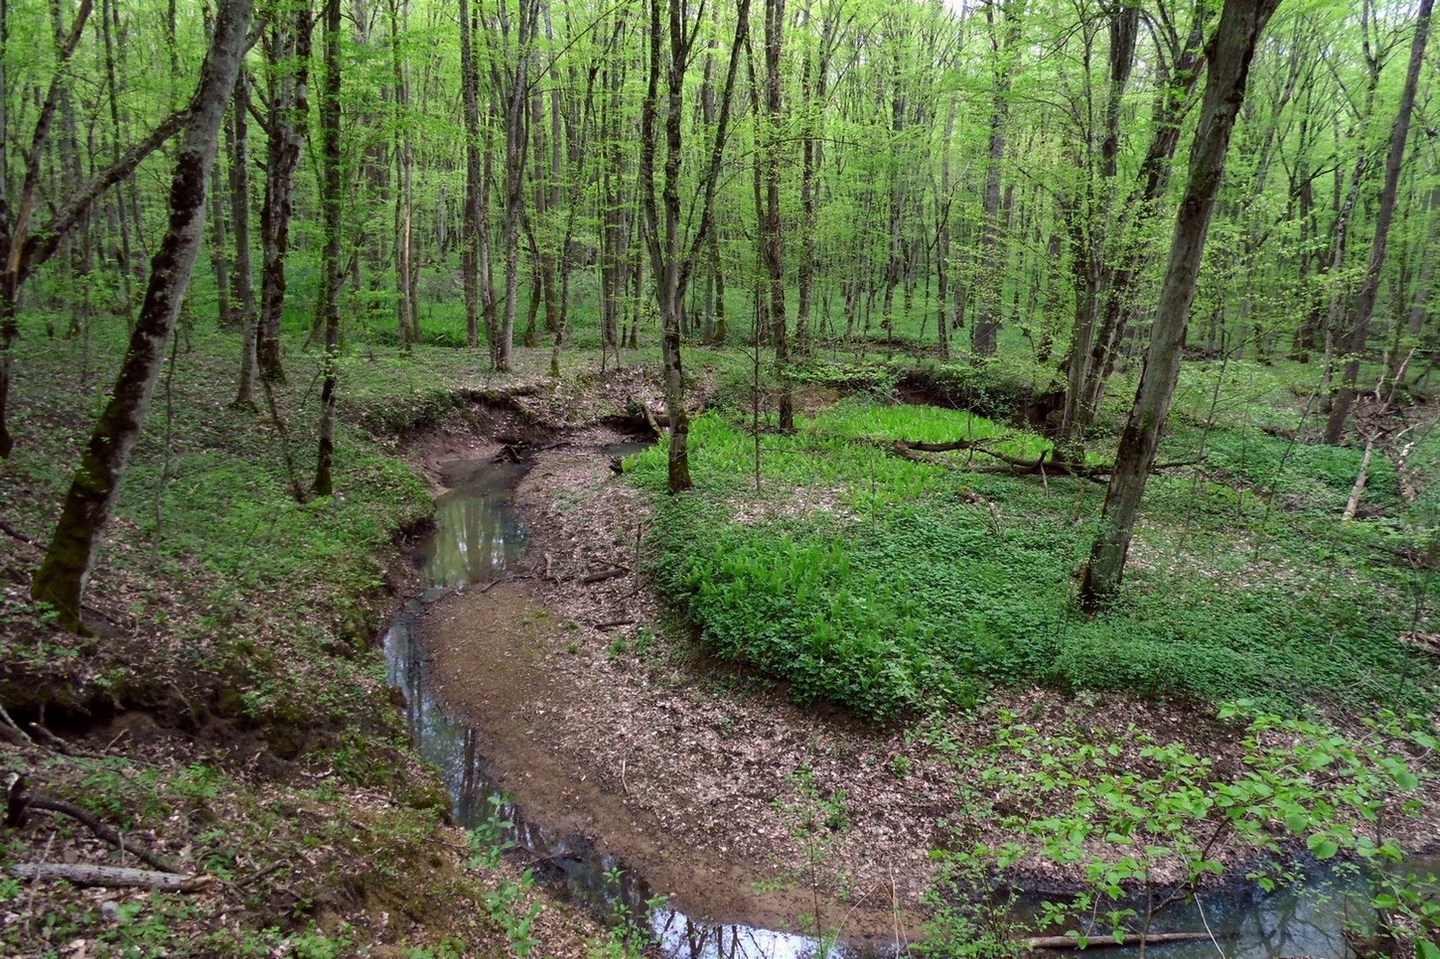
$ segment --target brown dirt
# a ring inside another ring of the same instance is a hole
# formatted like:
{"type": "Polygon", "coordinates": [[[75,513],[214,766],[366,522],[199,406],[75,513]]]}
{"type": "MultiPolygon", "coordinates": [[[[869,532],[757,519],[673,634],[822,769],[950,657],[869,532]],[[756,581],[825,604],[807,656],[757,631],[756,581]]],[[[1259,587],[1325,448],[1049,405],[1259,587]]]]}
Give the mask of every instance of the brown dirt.
{"type": "MultiPolygon", "coordinates": [[[[500,781],[534,820],[592,837],[601,851],[617,854],[692,917],[794,930],[819,905],[823,923],[855,941],[889,944],[916,931],[934,866],[929,852],[957,841],[999,843],[1012,839],[995,821],[976,821],[962,803],[964,766],[951,760],[988,747],[1005,711],[1045,734],[1124,743],[1127,729],[1212,757],[1221,768],[1238,760],[1241,747],[1210,711],[1089,694],[1071,699],[1052,690],[997,691],[979,712],[937,726],[877,729],[830,708],[799,708],[769,684],[709,659],[694,642],[654,636],[663,612],[659,598],[636,573],[587,585],[584,576],[615,567],[637,568],[636,541],[651,519],[644,495],[611,472],[597,445],[617,438],[592,428],[574,446],[542,452],[516,492],[516,503],[530,535],[530,549],[510,583],[450,595],[431,608],[424,625],[435,685],[444,703],[477,728],[500,781]],[[815,795],[844,810],[836,826],[803,835],[802,819],[825,810],[802,798],[801,776],[809,777],[815,795]],[[623,618],[635,622],[612,628],[598,626],[623,618]]],[[[1073,867],[1044,865],[1024,878],[1037,889],[1071,889],[1082,878],[1073,867]]],[[[1434,846],[1434,815],[1408,824],[1410,847],[1434,846]]],[[[1249,850],[1218,848],[1214,855],[1237,864],[1249,850]]],[[[1180,878],[1173,865],[1158,869],[1157,880],[1180,878]]],[[[1119,760],[1142,766],[1138,753],[1119,760]]]]}

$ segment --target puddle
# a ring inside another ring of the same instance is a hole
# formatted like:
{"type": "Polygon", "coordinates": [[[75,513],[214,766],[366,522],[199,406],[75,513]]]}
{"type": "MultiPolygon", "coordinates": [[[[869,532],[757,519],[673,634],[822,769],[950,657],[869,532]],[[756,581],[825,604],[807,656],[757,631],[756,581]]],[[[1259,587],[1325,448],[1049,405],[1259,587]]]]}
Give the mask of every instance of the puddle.
{"type": "MultiPolygon", "coordinates": [[[[513,508],[513,490],[529,468],[527,464],[484,460],[453,464],[442,469],[443,481],[452,488],[436,500],[436,531],[415,554],[424,589],[422,597],[405,605],[384,636],[388,683],[404,691],[408,724],[419,752],[438,769],[450,795],[456,821],[467,828],[498,818],[510,824],[502,833],[534,866],[537,878],[602,921],[613,919],[618,907],[649,927],[662,956],[675,959],[858,959],[879,954],[842,945],[826,947],[810,936],[737,924],[705,924],[670,906],[651,907],[656,891],[615,856],[599,853],[588,837],[552,829],[527,817],[525,810],[503,800],[492,765],[480,752],[478,732],[446,714],[429,682],[420,645],[418,619],[425,605],[457,587],[490,584],[523,555],[528,537],[513,508]]],[[[605,455],[622,457],[646,448],[644,443],[621,443],[602,448],[605,455]]]]}

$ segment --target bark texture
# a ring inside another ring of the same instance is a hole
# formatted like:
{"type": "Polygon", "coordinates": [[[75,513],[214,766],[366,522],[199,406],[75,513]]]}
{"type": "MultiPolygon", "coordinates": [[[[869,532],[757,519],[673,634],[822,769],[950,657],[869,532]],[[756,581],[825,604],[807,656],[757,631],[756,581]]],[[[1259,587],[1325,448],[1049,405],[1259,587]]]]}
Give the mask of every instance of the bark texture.
{"type": "Polygon", "coordinates": [[[1192,150],[1188,182],[1177,215],[1170,253],[1139,388],[1121,439],[1098,530],[1082,579],[1081,603],[1091,611],[1115,594],[1120,585],[1139,507],[1178,379],[1185,333],[1216,196],[1223,175],[1230,136],[1245,95],[1251,63],[1260,35],[1280,0],[1227,0],[1207,53],[1209,71],[1200,120],[1192,150]]]}
{"type": "Polygon", "coordinates": [[[79,629],[82,594],[95,560],[100,539],[131,452],[141,430],[169,337],[172,333],[205,234],[205,187],[217,150],[219,131],[234,87],[244,49],[254,0],[221,0],[211,41],[181,140],[169,202],[169,226],[152,262],[148,288],[110,399],[99,418],[66,497],[65,503],[45,556],[32,581],[32,597],[53,606],[65,626],[79,629]]]}

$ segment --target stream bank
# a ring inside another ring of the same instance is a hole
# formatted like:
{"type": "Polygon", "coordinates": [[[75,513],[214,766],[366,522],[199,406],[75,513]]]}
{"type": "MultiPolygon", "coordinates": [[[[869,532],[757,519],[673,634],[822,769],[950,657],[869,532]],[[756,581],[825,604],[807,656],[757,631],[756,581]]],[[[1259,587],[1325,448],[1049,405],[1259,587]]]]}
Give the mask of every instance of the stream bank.
{"type": "MultiPolygon", "coordinates": [[[[506,557],[506,578],[437,597],[418,619],[435,700],[468,725],[466,747],[482,757],[488,787],[513,795],[526,818],[567,843],[561,859],[593,857],[607,869],[621,863],[647,880],[641,889],[669,892],[687,914],[727,923],[801,929],[815,921],[866,951],[902,948],[916,934],[933,867],[928,851],[954,843],[953,825],[987,840],[986,823],[967,823],[951,755],[986,745],[997,717],[1014,714],[1044,729],[1110,731],[1137,728],[1225,762],[1227,743],[1208,718],[1180,705],[1135,703],[1111,696],[1066,697],[1042,690],[997,691],[983,710],[941,724],[886,729],[862,724],[831,708],[796,708],[775,685],[710,659],[696,644],[655,630],[664,613],[659,600],[636,575],[650,516],[645,496],[615,476],[605,444],[620,437],[592,429],[561,446],[535,451],[511,494],[528,546],[523,555],[506,557]]],[[[1330,953],[1341,940],[1336,917],[1297,898],[1241,895],[1231,886],[1206,906],[1209,918],[1223,917],[1228,954],[1258,957],[1298,951],[1330,953]]],[[[1075,889],[1078,876],[1058,866],[1023,878],[1031,889],[1075,889]]],[[[1232,865],[1243,861],[1244,849],[1220,851],[1232,865]]],[[[463,469],[452,463],[447,479],[463,484],[463,469]]],[[[1166,919],[1193,925],[1199,913],[1166,919]]],[[[469,453],[498,450],[478,443],[469,453]]]]}

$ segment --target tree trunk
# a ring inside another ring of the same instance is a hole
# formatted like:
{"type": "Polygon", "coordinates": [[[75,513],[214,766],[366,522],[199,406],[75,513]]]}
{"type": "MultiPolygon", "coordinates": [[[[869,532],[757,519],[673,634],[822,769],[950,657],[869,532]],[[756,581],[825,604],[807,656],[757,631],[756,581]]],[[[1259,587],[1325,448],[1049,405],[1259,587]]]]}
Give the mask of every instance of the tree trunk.
{"type": "MultiPolygon", "coordinates": [[[[412,247],[413,235],[413,209],[414,149],[409,126],[409,61],[400,54],[400,35],[408,25],[408,0],[390,0],[389,11],[392,54],[392,76],[395,87],[393,100],[396,173],[399,187],[395,197],[395,223],[397,318],[402,348],[408,351],[418,339],[418,323],[415,296],[415,270],[412,247]]],[[[469,330],[467,314],[467,335],[469,330]]]]}
{"type": "Polygon", "coordinates": [[[223,199],[222,168],[217,161],[212,167],[210,188],[211,198],[208,205],[211,212],[212,232],[211,257],[215,278],[218,324],[221,329],[228,330],[234,328],[234,313],[231,306],[228,287],[229,267],[227,252],[228,236],[223,199]]]}
{"type": "Polygon", "coordinates": [[[1006,32],[1003,41],[996,35],[993,20],[995,3],[986,5],[986,17],[991,29],[992,54],[995,58],[993,103],[983,208],[983,221],[977,318],[972,328],[972,349],[977,355],[986,356],[996,353],[1000,322],[1004,254],[999,220],[1001,212],[1001,176],[1005,150],[1013,69],[1010,59],[1018,45],[1022,4],[1007,1],[1004,5],[1006,32]]]}
{"type": "Polygon", "coordinates": [[[782,105],[781,84],[781,59],[783,44],[784,0],[765,0],[765,105],[768,139],[765,160],[765,200],[762,250],[768,284],[769,309],[778,379],[778,426],[783,431],[792,431],[794,427],[793,394],[788,383],[789,348],[784,267],[784,241],[780,210],[780,164],[782,147],[780,129],[782,105]]]}
{"type": "Polygon", "coordinates": [[[1400,174],[1408,139],[1411,119],[1428,36],[1433,0],[1421,0],[1419,7],[1406,78],[1392,133],[1369,263],[1365,278],[1357,297],[1352,324],[1339,339],[1338,346],[1347,356],[1343,382],[1334,399],[1324,438],[1328,444],[1338,444],[1343,438],[1345,425],[1355,402],[1355,388],[1378,293],[1390,227],[1395,208],[1400,174]]]}
{"type": "MultiPolygon", "coordinates": [[[[4,241],[4,264],[0,276],[0,457],[8,458],[13,448],[13,440],[8,430],[7,404],[13,367],[13,345],[19,334],[17,307],[19,288],[23,280],[25,246],[30,232],[30,223],[37,207],[42,155],[63,86],[68,64],[78,43],[91,8],[90,0],[83,0],[68,35],[60,44],[57,53],[58,64],[39,114],[24,167],[25,173],[13,219],[7,203],[0,199],[0,240],[4,241]]],[[[0,168],[0,194],[9,189],[6,170],[0,168]]],[[[8,8],[2,21],[8,33],[8,8]]]]}
{"type": "Polygon", "coordinates": [[[172,333],[205,231],[205,186],[217,149],[219,133],[245,48],[253,0],[220,0],[211,42],[179,147],[171,191],[169,226],[153,261],[145,298],[111,397],[97,423],[68,492],[62,512],[43,561],[32,581],[32,597],[55,608],[63,626],[79,629],[82,596],[127,460],[139,435],[167,342],[172,333]]]}
{"type": "Polygon", "coordinates": [[[342,272],[340,260],[342,211],[340,118],[341,74],[340,60],[341,0],[324,0],[324,81],[320,109],[322,182],[320,194],[324,242],[322,253],[320,305],[325,335],[317,464],[313,490],[319,497],[333,494],[334,413],[339,354],[339,296],[342,272]]]}
{"type": "Polygon", "coordinates": [[[684,22],[681,0],[668,0],[669,18],[668,98],[666,120],[666,153],[661,203],[657,203],[655,188],[656,129],[663,40],[661,6],[666,0],[650,0],[650,36],[647,90],[642,106],[640,152],[640,192],[646,219],[646,235],[662,322],[662,357],[670,434],[668,488],[673,495],[691,487],[688,463],[688,417],[685,411],[681,360],[680,315],[691,270],[708,238],[740,57],[748,31],[750,0],[738,0],[736,31],[709,162],[701,178],[701,210],[690,247],[682,252],[680,190],[685,67],[689,60],[692,35],[684,22]]]}
{"type": "Polygon", "coordinates": [[[466,190],[464,195],[462,232],[461,263],[466,322],[467,345],[473,349],[479,345],[480,299],[481,282],[479,262],[481,235],[486,228],[486,213],[480,202],[484,191],[480,144],[481,134],[478,100],[478,81],[472,35],[474,26],[468,0],[459,0],[461,60],[461,80],[466,141],[466,190]]]}
{"type": "Polygon", "coordinates": [[[305,123],[308,112],[308,77],[311,41],[309,0],[296,5],[291,23],[282,23],[278,17],[272,26],[269,103],[266,194],[261,216],[263,258],[260,311],[257,336],[257,361],[260,375],[270,382],[284,383],[280,335],[286,289],[285,261],[288,255],[290,222],[293,210],[294,177],[303,148],[305,123]]]}
{"type": "Polygon", "coordinates": [[[255,404],[254,392],[256,369],[257,318],[251,254],[250,229],[248,128],[247,115],[250,107],[248,79],[243,70],[237,78],[227,138],[230,156],[230,194],[235,251],[233,266],[232,294],[243,339],[240,377],[234,407],[253,410],[255,404]]]}
{"type": "Polygon", "coordinates": [[[1098,530],[1082,579],[1080,603],[1091,611],[1118,592],[1137,514],[1178,379],[1182,347],[1216,195],[1222,178],[1230,136],[1245,95],[1250,65],[1260,34],[1280,0],[1226,0],[1217,29],[1207,51],[1209,70],[1200,120],[1192,147],[1189,179],[1177,215],[1169,258],[1152,328],[1151,341],[1134,403],[1120,443],[1098,530]]]}
{"type": "MultiPolygon", "coordinates": [[[[1072,225],[1071,242],[1083,246],[1090,256],[1085,265],[1089,275],[1080,279],[1085,298],[1076,308],[1091,314],[1076,316],[1077,328],[1093,331],[1088,335],[1075,338],[1067,364],[1066,404],[1056,445],[1065,457],[1083,454],[1083,438],[1098,411],[1134,306],[1135,289],[1149,256],[1140,242],[1121,243],[1122,253],[1110,263],[1082,236],[1077,238],[1072,225]]],[[[1176,54],[1168,76],[1161,77],[1152,122],[1154,131],[1135,184],[1108,228],[1119,239],[1137,237],[1156,215],[1169,183],[1172,164],[1192,91],[1205,65],[1203,54],[1205,19],[1203,8],[1197,8],[1190,32],[1176,54]]]]}

